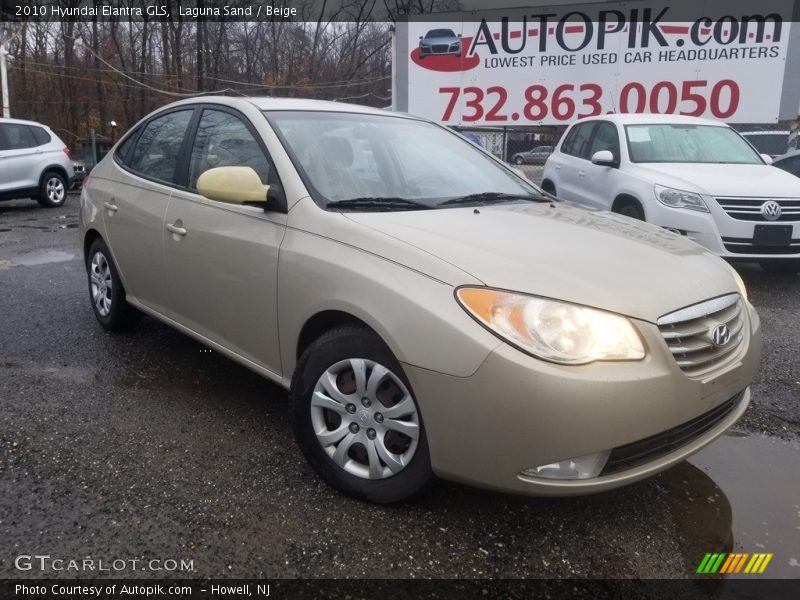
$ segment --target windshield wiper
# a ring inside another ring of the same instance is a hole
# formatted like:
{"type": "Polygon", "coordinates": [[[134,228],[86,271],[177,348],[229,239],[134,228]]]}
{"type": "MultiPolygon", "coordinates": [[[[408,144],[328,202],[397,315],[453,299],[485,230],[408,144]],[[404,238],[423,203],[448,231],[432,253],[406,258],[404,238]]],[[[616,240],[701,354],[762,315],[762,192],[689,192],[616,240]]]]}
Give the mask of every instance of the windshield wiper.
{"type": "Polygon", "coordinates": [[[484,192],[451,199],[440,203],[439,206],[478,202],[497,201],[502,202],[514,200],[521,200],[539,202],[551,202],[551,199],[541,196],[535,196],[523,194],[510,194],[494,192],[484,192]]]}
{"type": "Polygon", "coordinates": [[[328,208],[347,210],[422,210],[434,208],[432,206],[420,202],[399,197],[362,197],[350,199],[328,202],[326,206],[328,208]]]}

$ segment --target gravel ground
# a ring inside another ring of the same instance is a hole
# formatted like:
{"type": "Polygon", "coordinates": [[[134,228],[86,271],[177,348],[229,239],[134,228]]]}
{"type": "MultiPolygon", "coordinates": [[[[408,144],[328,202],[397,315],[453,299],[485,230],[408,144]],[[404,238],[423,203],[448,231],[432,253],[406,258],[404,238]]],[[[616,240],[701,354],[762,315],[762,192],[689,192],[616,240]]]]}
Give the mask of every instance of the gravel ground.
{"type": "MultiPolygon", "coordinates": [[[[44,552],[56,558],[192,559],[194,570],[177,576],[280,577],[682,577],[693,572],[703,552],[749,541],[738,529],[736,514],[753,512],[752,501],[725,482],[713,445],[704,451],[708,458],[682,464],[660,476],[617,491],[586,498],[544,499],[507,496],[438,481],[424,498],[400,506],[380,507],[354,501],[330,489],[314,475],[292,440],[286,392],[149,317],[132,334],[108,335],[99,328],[89,306],[77,232],[77,198],[72,195],[62,209],[45,210],[29,200],[0,203],[0,460],[0,577],[42,576],[14,569],[15,556],[44,552]]],[[[800,318],[797,307],[800,277],[774,277],[748,266],[740,268],[765,325],[764,365],[754,387],[754,404],[737,427],[745,434],[764,434],[795,443],[800,437],[800,318]]],[[[797,548],[797,499],[775,494],[774,502],[790,516],[778,522],[797,548]]],[[[156,578],[169,573],[148,571],[133,575],[156,578]]]]}

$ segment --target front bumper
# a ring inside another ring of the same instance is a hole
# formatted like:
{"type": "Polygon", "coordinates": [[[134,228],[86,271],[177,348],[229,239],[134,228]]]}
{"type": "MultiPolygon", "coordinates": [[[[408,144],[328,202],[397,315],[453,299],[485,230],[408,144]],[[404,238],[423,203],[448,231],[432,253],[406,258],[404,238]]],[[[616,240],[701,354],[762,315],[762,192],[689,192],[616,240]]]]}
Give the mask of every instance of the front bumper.
{"type": "Polygon", "coordinates": [[[644,360],[633,362],[601,362],[583,366],[562,366],[535,359],[505,344],[498,347],[472,376],[463,379],[404,364],[422,413],[434,472],[444,478],[502,491],[536,495],[567,496],[605,491],[653,475],[685,459],[723,433],[745,412],[751,398],[748,387],[760,362],[761,336],[758,316],[748,304],[750,335],[744,343],[737,360],[705,381],[691,380],[679,369],[655,324],[636,321],[649,353],[644,360]],[[734,406],[700,434],[643,462],[586,480],[552,480],[525,476],[520,473],[534,467],[598,452],[616,449],[669,431],[713,410],[741,393],[734,406]]]}
{"type": "Polygon", "coordinates": [[[765,223],[779,225],[792,225],[791,245],[774,247],[753,245],[755,225],[766,224],[762,222],[738,220],[728,215],[714,199],[705,199],[710,212],[704,212],[666,207],[654,200],[646,207],[647,220],[657,225],[682,231],[691,239],[718,255],[730,260],[751,261],[767,260],[774,261],[800,261],[800,223],[793,222],[765,223]]]}

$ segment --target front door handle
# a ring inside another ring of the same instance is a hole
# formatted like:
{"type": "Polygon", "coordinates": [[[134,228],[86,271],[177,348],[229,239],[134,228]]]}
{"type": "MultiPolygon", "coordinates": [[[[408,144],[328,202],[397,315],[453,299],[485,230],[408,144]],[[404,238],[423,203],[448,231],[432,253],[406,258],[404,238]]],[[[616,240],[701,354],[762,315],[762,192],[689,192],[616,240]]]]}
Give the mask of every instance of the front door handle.
{"type": "Polygon", "coordinates": [[[112,212],[114,212],[118,211],[118,206],[110,202],[104,202],[104,207],[108,210],[112,212]]]}
{"type": "Polygon", "coordinates": [[[166,229],[172,233],[181,236],[185,236],[187,233],[187,229],[181,226],[177,226],[176,224],[171,224],[166,224],[166,229]]]}

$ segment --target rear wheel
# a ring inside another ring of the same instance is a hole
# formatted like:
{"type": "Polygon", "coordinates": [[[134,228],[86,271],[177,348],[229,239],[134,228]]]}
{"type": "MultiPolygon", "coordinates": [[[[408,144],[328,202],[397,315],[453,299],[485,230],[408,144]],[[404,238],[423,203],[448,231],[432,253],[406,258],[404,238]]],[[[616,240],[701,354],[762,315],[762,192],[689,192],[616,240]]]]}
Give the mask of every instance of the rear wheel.
{"type": "Polygon", "coordinates": [[[67,191],[67,186],[65,178],[59,173],[55,171],[48,171],[42,178],[39,193],[37,200],[41,206],[48,208],[60,207],[65,203],[67,191]]]}
{"type": "Polygon", "coordinates": [[[125,292],[108,248],[102,239],[97,239],[92,244],[86,258],[90,299],[94,313],[98,321],[103,328],[110,331],[117,331],[127,329],[136,324],[142,314],[126,302],[125,292]]]}
{"type": "Polygon", "coordinates": [[[363,327],[347,326],[330,331],[311,344],[299,360],[292,383],[293,420],[296,439],[310,464],[334,488],[358,498],[379,503],[391,503],[403,500],[423,489],[432,479],[427,441],[418,407],[399,363],[380,339],[371,331],[363,327]]]}

